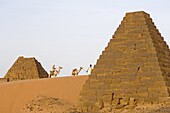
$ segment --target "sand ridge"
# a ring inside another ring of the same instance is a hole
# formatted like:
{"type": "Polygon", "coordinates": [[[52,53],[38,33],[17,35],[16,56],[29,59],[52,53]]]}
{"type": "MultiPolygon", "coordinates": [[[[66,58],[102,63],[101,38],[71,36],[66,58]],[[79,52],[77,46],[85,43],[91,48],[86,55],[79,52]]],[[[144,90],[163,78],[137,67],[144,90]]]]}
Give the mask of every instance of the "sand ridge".
{"type": "Polygon", "coordinates": [[[27,103],[34,98],[39,95],[50,97],[63,99],[73,104],[76,102],[83,85],[87,79],[89,77],[87,76],[69,76],[67,77],[62,77],[52,78],[40,79],[28,80],[18,81],[6,83],[1,83],[0,86],[0,113],[14,113],[22,107],[27,103]]]}

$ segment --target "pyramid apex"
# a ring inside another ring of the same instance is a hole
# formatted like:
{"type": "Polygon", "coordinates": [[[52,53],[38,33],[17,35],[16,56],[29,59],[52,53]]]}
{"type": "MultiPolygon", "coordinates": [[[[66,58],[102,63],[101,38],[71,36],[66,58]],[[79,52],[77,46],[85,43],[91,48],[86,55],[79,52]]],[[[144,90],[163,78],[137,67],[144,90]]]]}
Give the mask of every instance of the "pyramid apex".
{"type": "Polygon", "coordinates": [[[35,59],[35,57],[29,57],[19,56],[18,59],[35,59]]]}
{"type": "Polygon", "coordinates": [[[150,15],[144,11],[137,11],[133,12],[127,12],[125,17],[129,17],[140,16],[150,17],[150,15]]]}
{"type": "Polygon", "coordinates": [[[20,56],[17,58],[24,58],[24,56],[20,56]]]}
{"type": "Polygon", "coordinates": [[[144,11],[136,11],[134,12],[128,12],[125,14],[149,14],[144,11]]]}

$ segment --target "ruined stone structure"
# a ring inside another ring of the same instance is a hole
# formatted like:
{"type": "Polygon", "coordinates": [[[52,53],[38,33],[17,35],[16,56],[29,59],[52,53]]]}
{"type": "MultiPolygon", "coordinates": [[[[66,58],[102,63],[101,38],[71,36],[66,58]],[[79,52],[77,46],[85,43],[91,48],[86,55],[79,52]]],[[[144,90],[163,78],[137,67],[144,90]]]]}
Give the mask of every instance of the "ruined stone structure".
{"type": "Polygon", "coordinates": [[[7,82],[8,82],[6,78],[0,78],[0,83],[7,82]]]}
{"type": "Polygon", "coordinates": [[[80,98],[78,102],[79,109],[82,111],[92,111],[99,110],[106,107],[115,108],[123,107],[128,106],[133,106],[137,104],[153,104],[170,102],[170,51],[168,46],[161,35],[148,14],[142,11],[138,11],[140,12],[127,13],[123,20],[112,37],[112,38],[105,49],[100,56],[91,74],[85,84],[84,83],[83,89],[80,94],[80,98]]]}
{"type": "Polygon", "coordinates": [[[11,82],[11,80],[19,80],[28,79],[43,78],[47,78],[48,76],[48,74],[41,65],[35,58],[29,58],[19,57],[13,65],[8,71],[4,78],[7,78],[5,79],[9,78],[11,82]]]}

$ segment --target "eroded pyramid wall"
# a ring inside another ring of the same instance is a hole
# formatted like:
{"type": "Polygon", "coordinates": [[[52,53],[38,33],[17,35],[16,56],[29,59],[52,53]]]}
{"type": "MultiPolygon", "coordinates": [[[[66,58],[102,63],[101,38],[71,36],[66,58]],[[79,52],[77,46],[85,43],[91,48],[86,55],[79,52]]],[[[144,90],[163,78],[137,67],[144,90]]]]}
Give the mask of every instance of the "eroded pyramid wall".
{"type": "Polygon", "coordinates": [[[28,79],[43,78],[47,78],[48,76],[47,72],[44,69],[38,61],[34,58],[29,58],[19,57],[15,62],[13,65],[8,71],[4,78],[8,78],[11,80],[9,81],[14,80],[19,80],[28,79]]]}
{"type": "Polygon", "coordinates": [[[100,56],[89,78],[84,85],[82,90],[80,94],[80,98],[78,103],[80,111],[85,111],[98,110],[104,107],[109,106],[114,107],[121,106],[125,106],[137,104],[151,104],[164,103],[168,101],[170,94],[170,51],[166,43],[156,27],[147,13],[141,11],[139,12],[127,13],[123,20],[117,29],[112,38],[105,49],[100,56]]]}

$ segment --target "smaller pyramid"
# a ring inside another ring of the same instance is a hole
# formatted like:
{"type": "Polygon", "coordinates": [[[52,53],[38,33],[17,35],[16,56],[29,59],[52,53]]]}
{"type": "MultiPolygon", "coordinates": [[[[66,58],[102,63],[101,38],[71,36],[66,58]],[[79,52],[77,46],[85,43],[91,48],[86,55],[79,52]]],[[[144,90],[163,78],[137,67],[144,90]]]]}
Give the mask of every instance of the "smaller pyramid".
{"type": "Polygon", "coordinates": [[[37,61],[34,57],[32,58],[25,58],[22,56],[18,58],[13,65],[8,71],[7,74],[3,77],[6,78],[10,79],[10,81],[13,80],[17,80],[30,79],[43,78],[47,78],[48,76],[48,74],[41,65],[40,62],[37,61]]]}

